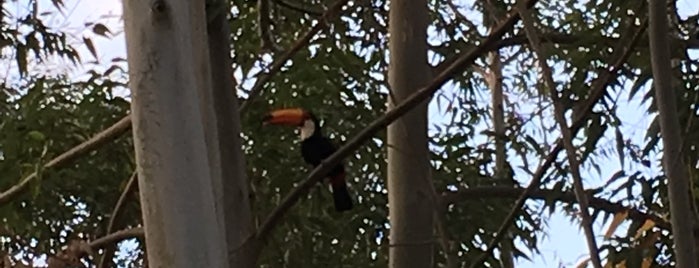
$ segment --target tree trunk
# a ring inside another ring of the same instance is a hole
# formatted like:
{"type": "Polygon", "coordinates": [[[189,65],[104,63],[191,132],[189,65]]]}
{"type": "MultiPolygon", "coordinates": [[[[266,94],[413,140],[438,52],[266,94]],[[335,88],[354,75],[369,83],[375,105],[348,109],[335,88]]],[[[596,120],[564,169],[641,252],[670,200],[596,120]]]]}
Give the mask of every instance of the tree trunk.
{"type": "Polygon", "coordinates": [[[667,1],[659,0],[649,0],[649,31],[651,58],[654,86],[659,114],[661,133],[663,141],[663,163],[665,175],[667,176],[672,228],[677,267],[698,267],[694,254],[693,228],[696,218],[691,208],[689,190],[690,186],[687,167],[684,161],[682,150],[682,140],[675,99],[676,94],[671,82],[672,78],[672,72],[669,46],[668,41],[667,1]]]}
{"type": "MultiPolygon", "coordinates": [[[[508,177],[507,163],[506,140],[504,112],[504,100],[502,68],[501,56],[498,51],[487,53],[490,64],[485,74],[485,80],[492,93],[492,112],[495,149],[495,169],[494,176],[498,183],[502,183],[513,180],[508,177]]],[[[512,244],[513,236],[509,230],[505,238],[501,243],[500,248],[501,253],[500,258],[503,268],[514,268],[514,257],[512,244]]]]}
{"type": "Polygon", "coordinates": [[[252,215],[250,210],[248,182],[240,135],[241,131],[239,107],[235,92],[233,77],[229,25],[226,17],[228,8],[227,1],[211,1],[218,4],[207,10],[209,48],[212,80],[212,102],[206,102],[213,106],[216,127],[213,131],[217,134],[216,141],[208,148],[215,149],[219,154],[219,166],[222,180],[214,189],[222,189],[215,192],[217,206],[223,218],[227,244],[228,267],[255,267],[255,255],[250,253],[251,248],[241,248],[246,238],[253,234],[252,215]]]}
{"type": "Polygon", "coordinates": [[[133,130],[149,266],[154,268],[169,267],[226,267],[224,233],[218,220],[212,186],[214,182],[205,140],[203,117],[198,89],[211,87],[208,50],[206,41],[204,1],[124,0],[125,27],[132,99],[133,130]]]}
{"type": "MultiPolygon", "coordinates": [[[[433,201],[431,196],[429,175],[430,171],[427,132],[427,102],[425,101],[388,127],[388,186],[390,229],[389,267],[433,267],[433,245],[434,241],[433,226],[433,201]]],[[[390,57],[389,82],[392,94],[389,100],[389,108],[392,108],[421,87],[428,84],[430,71],[427,59],[426,31],[428,22],[427,2],[423,0],[397,0],[390,3],[389,26],[390,37],[389,44],[390,57]]]]}

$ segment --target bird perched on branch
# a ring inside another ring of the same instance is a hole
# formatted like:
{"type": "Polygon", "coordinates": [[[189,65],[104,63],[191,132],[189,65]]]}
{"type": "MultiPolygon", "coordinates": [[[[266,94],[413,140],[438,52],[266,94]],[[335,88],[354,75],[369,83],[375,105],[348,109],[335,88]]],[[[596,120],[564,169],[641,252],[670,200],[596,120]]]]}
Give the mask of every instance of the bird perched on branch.
{"type": "MultiPolygon", "coordinates": [[[[304,161],[314,167],[318,166],[323,160],[331,155],[336,151],[335,147],[327,137],[323,136],[318,119],[312,113],[300,108],[290,108],[286,109],[281,109],[270,112],[264,119],[264,124],[284,125],[298,127],[300,131],[301,145],[301,151],[304,161]]],[[[331,185],[335,209],[340,212],[352,209],[353,203],[346,184],[344,165],[340,162],[329,172],[328,177],[331,185]]]]}

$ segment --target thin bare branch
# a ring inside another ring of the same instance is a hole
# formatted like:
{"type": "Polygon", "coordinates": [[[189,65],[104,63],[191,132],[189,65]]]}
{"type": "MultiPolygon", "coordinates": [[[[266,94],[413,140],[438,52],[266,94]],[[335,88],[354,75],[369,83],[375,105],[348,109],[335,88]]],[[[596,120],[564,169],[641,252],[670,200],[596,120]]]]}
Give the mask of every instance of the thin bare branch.
{"type": "MultiPolygon", "coordinates": [[[[495,199],[504,198],[517,198],[525,192],[527,188],[500,186],[484,186],[486,187],[463,188],[453,192],[446,192],[442,193],[442,199],[445,205],[452,204],[458,205],[461,202],[466,202],[470,200],[495,199]]],[[[657,215],[640,211],[639,209],[627,207],[620,203],[608,201],[607,199],[594,197],[591,193],[586,191],[588,198],[590,207],[612,214],[628,211],[628,218],[634,221],[642,223],[648,220],[653,221],[657,227],[667,230],[671,230],[671,224],[665,219],[657,215]]],[[[556,198],[551,201],[568,203],[572,204],[578,202],[575,193],[544,189],[536,189],[526,195],[527,198],[543,200],[550,200],[551,196],[556,198]]]]}
{"type": "MultiPolygon", "coordinates": [[[[595,45],[608,47],[615,45],[624,40],[622,38],[606,37],[600,37],[601,43],[599,39],[592,39],[586,36],[556,33],[541,33],[540,38],[542,43],[552,43],[566,45],[568,44],[578,46],[588,46],[595,45]]],[[[523,35],[517,35],[501,40],[498,44],[499,48],[507,47],[517,45],[524,45],[527,41],[527,37],[523,35]]],[[[681,39],[677,38],[672,41],[681,44],[687,48],[699,48],[699,38],[689,39],[681,39]]],[[[645,46],[648,44],[644,43],[639,45],[639,47],[645,46]]]]}
{"type": "Polygon", "coordinates": [[[239,111],[242,115],[251,104],[262,91],[264,87],[275,74],[279,72],[284,65],[298,52],[309,44],[312,38],[322,30],[328,26],[328,22],[335,17],[341,12],[342,8],[349,0],[338,0],[334,5],[330,7],[310,30],[279,58],[275,60],[267,72],[259,74],[254,85],[250,91],[246,100],[240,106],[239,111]]]}
{"type": "MultiPolygon", "coordinates": [[[[127,200],[132,193],[136,190],[138,186],[137,179],[137,173],[135,170],[130,177],[115,206],[112,212],[106,231],[107,234],[112,233],[117,223],[117,220],[121,218],[121,212],[127,200]]],[[[104,252],[101,257],[98,267],[104,268],[107,267],[107,263],[110,262],[114,255],[116,248],[112,246],[107,246],[104,252]]]]}
{"type": "Polygon", "coordinates": [[[302,4],[294,3],[290,2],[292,1],[276,0],[272,0],[274,3],[278,5],[300,13],[307,14],[315,17],[324,15],[323,14],[323,13],[318,11],[305,8],[300,5],[302,4]]]}
{"type": "Polygon", "coordinates": [[[452,236],[448,231],[446,226],[446,215],[447,211],[442,197],[437,192],[434,186],[433,181],[432,172],[430,172],[430,176],[427,183],[430,187],[430,198],[433,206],[436,231],[439,237],[439,242],[446,260],[446,268],[454,268],[458,267],[458,257],[457,252],[452,241],[452,236]]]}
{"type": "Polygon", "coordinates": [[[531,49],[538,60],[537,62],[541,69],[545,84],[548,88],[554,108],[554,117],[558,124],[562,135],[562,142],[566,152],[573,180],[574,190],[580,210],[579,213],[582,223],[582,227],[586,237],[591,263],[596,268],[602,268],[601,260],[599,255],[599,251],[592,226],[593,221],[590,215],[588,202],[580,172],[580,161],[577,156],[576,149],[572,141],[573,137],[571,131],[568,126],[565,116],[565,108],[558,95],[556,83],[553,78],[553,72],[547,62],[548,56],[541,45],[541,41],[534,24],[534,19],[527,7],[520,1],[518,1],[517,10],[520,12],[525,31],[529,41],[531,49]]]}
{"type": "MultiPolygon", "coordinates": [[[[631,36],[625,40],[628,42],[619,42],[615,48],[613,54],[609,57],[614,59],[609,67],[601,71],[597,79],[593,80],[590,87],[591,92],[586,101],[578,105],[579,109],[574,118],[571,128],[571,133],[576,133],[589,118],[592,109],[596,104],[604,95],[606,91],[606,85],[616,78],[618,72],[630,55],[645,30],[645,22],[640,26],[631,25],[623,37],[631,36]]],[[[526,189],[515,202],[511,210],[500,226],[495,236],[487,245],[487,249],[471,266],[472,268],[479,267],[490,255],[495,246],[504,236],[524,204],[529,194],[539,187],[546,172],[555,161],[559,153],[563,148],[561,139],[558,139],[543,163],[538,167],[526,189]]]]}
{"type": "Polygon", "coordinates": [[[138,188],[137,173],[135,170],[130,177],[115,206],[111,215],[106,232],[106,233],[110,233],[114,230],[117,220],[121,214],[120,214],[127,200],[132,193],[138,188]]]}
{"type": "MultiPolygon", "coordinates": [[[[65,165],[94,150],[118,138],[129,130],[131,126],[131,119],[129,114],[108,128],[95,135],[88,140],[74,147],[52,159],[42,167],[42,169],[55,168],[65,165]]],[[[18,184],[14,185],[4,192],[0,193],[0,206],[12,200],[13,198],[27,189],[31,182],[35,180],[38,176],[36,171],[21,179],[18,184]]]]}
{"type": "Polygon", "coordinates": [[[269,0],[258,0],[258,25],[257,25],[260,38],[260,47],[263,52],[272,51],[270,52],[275,52],[279,51],[276,45],[273,40],[272,29],[272,21],[270,17],[271,15],[269,0]]]}
{"type": "Polygon", "coordinates": [[[142,227],[134,228],[123,230],[112,233],[100,238],[94,240],[89,243],[90,247],[94,250],[99,250],[97,249],[103,248],[109,245],[114,245],[122,241],[128,239],[137,238],[144,239],[144,231],[142,227]]]}

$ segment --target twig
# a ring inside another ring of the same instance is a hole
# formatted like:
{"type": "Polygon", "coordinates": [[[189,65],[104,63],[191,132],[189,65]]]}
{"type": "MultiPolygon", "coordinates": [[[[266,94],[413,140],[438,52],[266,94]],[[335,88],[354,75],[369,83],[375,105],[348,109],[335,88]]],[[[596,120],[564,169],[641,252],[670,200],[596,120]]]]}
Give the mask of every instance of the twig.
{"type": "Polygon", "coordinates": [[[89,243],[89,245],[93,250],[97,250],[105,247],[109,245],[113,245],[123,240],[135,238],[144,238],[144,231],[142,227],[134,228],[123,230],[112,233],[100,238],[94,240],[89,243]]]}
{"type": "MultiPolygon", "coordinates": [[[[423,102],[435,93],[441,86],[463,70],[476,59],[480,57],[506,33],[512,29],[514,25],[519,19],[519,15],[515,12],[510,12],[504,22],[493,31],[481,44],[459,58],[451,65],[433,79],[429,85],[412,94],[401,103],[371,123],[328,158],[315,168],[299,186],[289,193],[264,221],[256,233],[255,240],[263,244],[267,236],[291,207],[318,182],[338,163],[353,152],[376,133],[409,111],[418,104],[423,102]]],[[[528,0],[529,5],[533,5],[538,0],[528,0]]]]}
{"type": "Polygon", "coordinates": [[[297,4],[293,4],[289,2],[282,0],[272,0],[274,3],[278,5],[300,13],[307,14],[315,17],[320,16],[324,13],[313,10],[310,10],[302,7],[297,4]]]}
{"type": "Polygon", "coordinates": [[[276,48],[271,31],[272,26],[271,17],[270,19],[271,13],[269,3],[270,0],[258,0],[258,30],[260,37],[260,46],[262,51],[268,51],[277,52],[276,48]]]}
{"type": "MultiPolygon", "coordinates": [[[[116,223],[125,204],[128,197],[136,190],[138,186],[137,179],[137,173],[135,170],[130,177],[115,206],[111,215],[106,231],[107,234],[112,233],[115,227],[116,223]]],[[[108,261],[111,261],[115,251],[115,247],[107,246],[103,255],[102,256],[98,267],[106,267],[108,261]]]]}
{"type": "Polygon", "coordinates": [[[244,112],[261,92],[264,86],[275,74],[279,72],[289,59],[290,59],[299,51],[308,45],[313,37],[328,25],[328,21],[336,16],[342,9],[342,7],[350,0],[339,0],[317,20],[317,23],[299,40],[279,58],[275,60],[267,72],[259,74],[255,83],[250,91],[246,100],[241,105],[239,109],[240,114],[243,114],[244,112]]]}
{"type": "Polygon", "coordinates": [[[582,227],[586,237],[591,262],[594,268],[602,268],[602,263],[599,255],[599,251],[592,226],[593,221],[590,215],[588,202],[580,172],[580,161],[576,153],[576,149],[572,141],[573,137],[566,121],[565,114],[565,108],[561,102],[553,76],[553,72],[547,62],[548,57],[541,45],[539,36],[534,25],[533,18],[529,10],[519,0],[517,3],[517,9],[521,15],[525,33],[528,38],[531,48],[538,60],[539,65],[541,69],[545,84],[548,88],[554,108],[554,117],[558,124],[562,135],[561,139],[566,152],[571,172],[573,178],[574,192],[580,207],[580,215],[582,223],[582,227]]]}
{"type": "Polygon", "coordinates": [[[125,188],[119,198],[111,214],[110,220],[107,228],[106,233],[111,233],[116,225],[117,218],[121,215],[120,213],[124,206],[129,195],[135,191],[138,187],[137,179],[138,177],[135,170],[130,177],[125,188]]]}
{"type": "MultiPolygon", "coordinates": [[[[516,198],[525,192],[527,188],[500,186],[483,186],[485,187],[461,188],[456,191],[452,192],[451,191],[442,193],[442,199],[445,204],[457,204],[469,200],[505,198],[516,198]]],[[[620,203],[614,202],[601,198],[597,198],[589,194],[589,205],[594,208],[612,214],[628,211],[628,218],[642,223],[649,219],[654,222],[657,227],[667,230],[671,230],[671,224],[665,219],[659,216],[647,212],[643,212],[638,209],[626,207],[620,203]]],[[[525,196],[529,198],[544,200],[548,200],[552,197],[556,197],[552,200],[568,203],[576,203],[577,199],[574,193],[545,189],[535,189],[525,196]]]]}
{"type": "MultiPolygon", "coordinates": [[[[645,22],[633,32],[635,28],[633,25],[628,29],[628,33],[633,33],[632,38],[626,40],[629,42],[620,42],[614,49],[611,58],[616,58],[610,67],[602,71],[598,78],[592,81],[590,88],[591,93],[586,101],[580,105],[580,111],[575,117],[571,127],[571,133],[576,133],[587,120],[594,106],[604,95],[606,91],[606,86],[612,79],[616,77],[616,73],[626,61],[630,55],[645,29],[645,22]]],[[[486,260],[491,253],[495,246],[503,237],[513,222],[515,217],[521,209],[530,193],[539,187],[545,173],[555,161],[559,153],[562,149],[561,139],[558,139],[555,146],[550,152],[542,165],[538,167],[526,189],[515,202],[510,212],[502,222],[495,236],[487,246],[487,250],[471,265],[472,268],[479,267],[478,265],[486,260]]],[[[626,34],[621,36],[627,36],[626,34]]]]}
{"type": "MultiPolygon", "coordinates": [[[[51,160],[43,166],[42,170],[50,168],[56,168],[71,162],[93,150],[97,149],[103,145],[116,139],[128,131],[131,126],[131,119],[129,114],[108,128],[95,135],[88,140],[72,148],[51,160]]],[[[26,190],[30,183],[38,177],[38,172],[33,172],[19,181],[19,182],[0,194],[0,206],[10,201],[16,196],[26,190]]]]}
{"type": "Polygon", "coordinates": [[[457,18],[456,23],[462,22],[466,24],[473,29],[477,28],[473,26],[475,26],[465,15],[460,12],[458,6],[457,7],[453,0],[447,0],[446,2],[448,6],[452,11],[456,17],[457,18]]]}
{"type": "Polygon", "coordinates": [[[430,189],[430,197],[433,208],[436,230],[439,237],[440,246],[441,246],[444,253],[447,268],[456,268],[458,264],[458,256],[451,242],[451,236],[448,231],[446,225],[446,207],[443,199],[437,192],[434,186],[432,173],[430,168],[430,176],[425,178],[426,182],[430,189]]]}

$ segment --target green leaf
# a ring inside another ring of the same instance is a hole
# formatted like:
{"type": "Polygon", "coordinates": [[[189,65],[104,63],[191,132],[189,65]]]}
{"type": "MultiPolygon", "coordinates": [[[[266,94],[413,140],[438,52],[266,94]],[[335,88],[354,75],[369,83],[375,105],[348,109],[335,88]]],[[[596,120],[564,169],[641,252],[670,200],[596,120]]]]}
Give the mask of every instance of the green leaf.
{"type": "Polygon", "coordinates": [[[606,181],[605,186],[609,186],[615,182],[619,179],[625,176],[625,172],[624,170],[620,170],[615,173],[606,181]]]}
{"type": "Polygon", "coordinates": [[[97,23],[93,26],[92,31],[96,34],[105,37],[109,38],[110,37],[106,34],[111,34],[111,33],[108,27],[101,23],[97,23]]]}
{"type": "Polygon", "coordinates": [[[16,47],[16,52],[15,57],[17,65],[19,69],[19,73],[23,76],[27,74],[27,53],[26,48],[25,46],[20,44],[20,45],[16,47]]]}
{"type": "Polygon", "coordinates": [[[46,137],[42,132],[35,130],[33,130],[29,132],[28,131],[27,136],[30,138],[36,141],[43,141],[47,138],[46,137]]]}
{"type": "Polygon", "coordinates": [[[619,127],[618,127],[616,128],[615,128],[616,148],[620,163],[621,168],[623,169],[624,167],[624,158],[625,160],[624,154],[625,142],[623,136],[619,127]]]}
{"type": "Polygon", "coordinates": [[[98,57],[96,49],[91,39],[87,37],[83,37],[83,42],[86,46],[89,51],[93,56],[96,59],[98,59],[98,57]]]}

